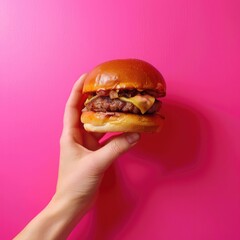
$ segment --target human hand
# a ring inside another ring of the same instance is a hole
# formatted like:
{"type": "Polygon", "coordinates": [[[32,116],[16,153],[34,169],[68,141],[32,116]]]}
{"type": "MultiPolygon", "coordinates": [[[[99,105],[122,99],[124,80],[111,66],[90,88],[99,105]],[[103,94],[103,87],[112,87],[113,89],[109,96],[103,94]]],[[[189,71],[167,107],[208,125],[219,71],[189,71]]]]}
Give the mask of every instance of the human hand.
{"type": "Polygon", "coordinates": [[[87,210],[95,198],[96,196],[97,190],[105,171],[116,158],[134,145],[139,140],[139,133],[130,133],[121,135],[113,138],[103,146],[100,145],[98,141],[104,134],[86,132],[83,127],[80,121],[82,98],[82,88],[86,75],[82,75],[79,80],[75,84],[69,98],[66,104],[64,116],[64,125],[60,143],[60,158],[59,173],[56,193],[55,196],[67,199],[69,201],[82,211],[87,210]]]}

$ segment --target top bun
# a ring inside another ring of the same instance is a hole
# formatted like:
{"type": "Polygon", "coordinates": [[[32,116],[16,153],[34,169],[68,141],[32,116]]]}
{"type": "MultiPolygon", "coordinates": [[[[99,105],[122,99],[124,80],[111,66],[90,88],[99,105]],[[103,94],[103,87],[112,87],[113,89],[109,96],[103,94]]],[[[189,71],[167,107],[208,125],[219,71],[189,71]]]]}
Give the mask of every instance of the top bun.
{"type": "Polygon", "coordinates": [[[117,60],[114,60],[103,63],[97,66],[91,71],[88,74],[85,80],[83,88],[83,93],[95,92],[98,90],[128,89],[136,89],[141,90],[150,89],[158,91],[162,96],[165,96],[166,90],[166,85],[164,80],[160,72],[154,67],[150,64],[144,61],[135,59],[121,59],[117,60]]]}

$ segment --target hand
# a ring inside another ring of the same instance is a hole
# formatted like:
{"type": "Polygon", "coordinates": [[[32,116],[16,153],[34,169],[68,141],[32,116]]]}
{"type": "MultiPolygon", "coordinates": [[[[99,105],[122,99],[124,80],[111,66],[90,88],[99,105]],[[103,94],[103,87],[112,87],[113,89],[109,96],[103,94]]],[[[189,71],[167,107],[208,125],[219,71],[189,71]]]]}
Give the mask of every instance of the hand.
{"type": "Polygon", "coordinates": [[[55,194],[50,202],[23,230],[15,239],[66,239],[69,234],[90,207],[96,197],[98,189],[105,171],[117,157],[136,144],[140,136],[139,134],[135,133],[122,134],[109,140],[105,145],[101,146],[98,141],[104,134],[86,132],[83,127],[80,121],[82,98],[82,91],[85,75],[83,75],[75,84],[68,100],[66,104],[64,116],[64,124],[60,142],[60,159],[58,180],[55,194]]]}
{"type": "Polygon", "coordinates": [[[94,199],[99,185],[105,171],[109,166],[118,156],[126,151],[136,143],[139,138],[139,134],[135,133],[121,135],[110,140],[106,145],[101,147],[98,141],[104,134],[86,132],[80,122],[82,91],[85,75],[83,75],[75,84],[66,105],[64,117],[64,125],[60,143],[60,161],[59,174],[57,186],[56,196],[62,197],[66,198],[81,207],[88,208],[94,199]]]}

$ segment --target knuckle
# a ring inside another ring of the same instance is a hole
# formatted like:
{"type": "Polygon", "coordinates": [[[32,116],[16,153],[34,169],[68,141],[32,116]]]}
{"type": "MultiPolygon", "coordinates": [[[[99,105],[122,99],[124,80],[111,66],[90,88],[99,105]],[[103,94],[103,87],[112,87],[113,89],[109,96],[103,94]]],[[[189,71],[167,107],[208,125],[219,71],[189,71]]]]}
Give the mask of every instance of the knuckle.
{"type": "Polygon", "coordinates": [[[111,150],[113,153],[114,154],[119,155],[121,152],[121,147],[118,141],[114,140],[113,139],[111,146],[111,150]]]}
{"type": "Polygon", "coordinates": [[[60,146],[64,146],[72,141],[72,136],[71,138],[70,134],[62,134],[59,141],[60,142],[60,146]]]}
{"type": "Polygon", "coordinates": [[[65,138],[62,136],[61,136],[59,141],[60,147],[64,146],[66,142],[65,138]]]}

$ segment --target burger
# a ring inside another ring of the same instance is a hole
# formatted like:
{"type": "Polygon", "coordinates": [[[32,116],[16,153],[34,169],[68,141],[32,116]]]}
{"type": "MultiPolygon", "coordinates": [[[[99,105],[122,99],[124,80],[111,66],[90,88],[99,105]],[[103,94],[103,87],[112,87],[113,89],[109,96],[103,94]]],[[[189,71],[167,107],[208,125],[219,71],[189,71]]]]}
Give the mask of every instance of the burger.
{"type": "Polygon", "coordinates": [[[158,132],[162,126],[164,118],[160,113],[161,103],[159,99],[166,95],[166,85],[163,77],[159,71],[150,64],[144,61],[136,59],[122,59],[105,62],[97,66],[91,71],[87,75],[84,82],[83,93],[86,94],[86,100],[82,111],[81,118],[85,130],[92,132],[100,132],[104,133],[109,132],[158,132]]]}

